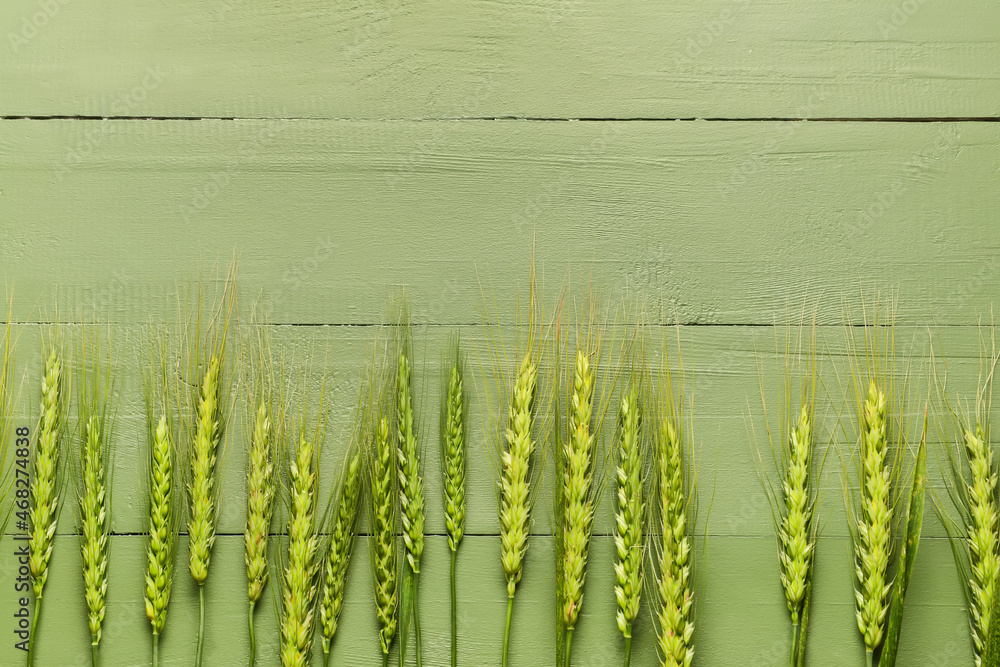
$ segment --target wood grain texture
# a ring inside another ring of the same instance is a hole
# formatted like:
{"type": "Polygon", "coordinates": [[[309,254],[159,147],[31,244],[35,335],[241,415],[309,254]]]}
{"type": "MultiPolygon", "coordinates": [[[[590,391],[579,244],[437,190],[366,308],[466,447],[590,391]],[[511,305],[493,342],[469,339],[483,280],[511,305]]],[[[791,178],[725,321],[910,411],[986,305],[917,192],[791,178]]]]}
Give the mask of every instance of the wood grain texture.
{"type": "Polygon", "coordinates": [[[1000,54],[1000,19],[989,0],[844,1],[835,5],[807,5],[789,0],[689,0],[677,3],[625,0],[531,0],[520,2],[441,0],[341,0],[332,4],[306,0],[187,0],[171,3],[149,0],[105,6],[66,0],[11,0],[0,6],[0,89],[4,90],[0,115],[75,115],[157,117],[443,118],[472,117],[621,118],[984,117],[1000,114],[1000,84],[995,65],[1000,54]]]}
{"type": "MultiPolygon", "coordinates": [[[[821,439],[832,447],[821,486],[822,535],[818,550],[809,659],[811,665],[857,666],[864,658],[855,623],[842,471],[853,446],[843,310],[857,319],[862,292],[899,290],[897,338],[912,375],[906,421],[915,428],[929,390],[931,346],[952,390],[970,396],[979,370],[979,324],[1000,292],[1000,188],[1000,106],[1000,16],[991,0],[850,0],[826,7],[783,1],[710,0],[663,3],[622,0],[339,0],[178,0],[104,4],[66,0],[9,0],[0,6],[0,278],[15,287],[17,423],[35,423],[42,337],[57,328],[67,343],[79,335],[80,323],[100,319],[114,333],[118,386],[111,583],[103,652],[106,665],[149,665],[150,633],[141,605],[144,423],[140,370],[148,365],[149,324],[174,321],[178,303],[198,284],[214,288],[232,255],[238,258],[241,317],[261,298],[273,345],[288,356],[287,374],[314,396],[326,374],[331,417],[318,482],[323,507],[343,462],[364,363],[376,336],[390,336],[391,300],[405,294],[413,313],[416,398],[424,444],[428,539],[421,582],[426,665],[440,667],[448,661],[447,549],[442,516],[437,423],[446,340],[458,332],[470,356],[470,449],[467,532],[459,559],[460,665],[498,665],[505,607],[489,441],[486,320],[513,337],[533,253],[548,314],[556,313],[559,296],[593,287],[609,303],[628,302],[655,324],[649,338],[679,335],[692,409],[700,507],[697,523],[697,667],[787,665],[788,618],[780,586],[769,505],[758,478],[752,428],[761,434],[758,386],[776,390],[775,324],[798,322],[804,301],[820,321],[821,439]]],[[[971,665],[971,644],[961,590],[941,520],[928,510],[903,625],[899,667],[971,665]]],[[[208,586],[208,664],[244,665],[248,648],[243,552],[245,425],[241,390],[228,432],[218,539],[208,586]]],[[[551,663],[555,618],[550,483],[544,476],[514,618],[511,667],[551,663]]],[[[39,644],[39,666],[89,664],[73,508],[61,515],[39,644]]],[[[610,494],[597,513],[585,604],[573,648],[577,667],[619,665],[622,643],[614,624],[610,494]]],[[[378,666],[378,653],[365,539],[359,540],[332,665],[378,666]]],[[[183,545],[162,650],[163,665],[192,664],[198,600],[183,545]]],[[[7,534],[0,546],[0,632],[14,628],[15,541],[7,534]]],[[[278,662],[273,585],[259,610],[260,665],[278,662]]],[[[651,618],[645,606],[637,628],[634,665],[656,664],[651,618]]],[[[933,453],[951,447],[945,424],[933,424],[933,453]]],[[[944,493],[938,456],[930,456],[929,489],[944,493]]],[[[7,633],[0,665],[23,664],[7,633]]]]}
{"type": "Polygon", "coordinates": [[[249,296],[264,291],[274,323],[357,324],[386,321],[388,296],[405,288],[418,323],[451,324],[483,321],[483,293],[497,300],[497,316],[510,323],[516,295],[525,293],[532,247],[549,302],[572,275],[578,283],[590,275],[601,290],[642,299],[654,321],[709,324],[772,324],[808,295],[821,295],[820,322],[840,324],[843,299],[857,296],[861,284],[899,286],[899,323],[974,325],[1000,289],[999,228],[988,221],[999,207],[1000,125],[991,123],[733,123],[229,121],[21,121],[0,122],[3,273],[17,284],[16,317],[34,320],[72,320],[93,311],[123,323],[174,313],[171,296],[191,276],[206,276],[235,251],[241,262],[241,287],[249,296]]]}

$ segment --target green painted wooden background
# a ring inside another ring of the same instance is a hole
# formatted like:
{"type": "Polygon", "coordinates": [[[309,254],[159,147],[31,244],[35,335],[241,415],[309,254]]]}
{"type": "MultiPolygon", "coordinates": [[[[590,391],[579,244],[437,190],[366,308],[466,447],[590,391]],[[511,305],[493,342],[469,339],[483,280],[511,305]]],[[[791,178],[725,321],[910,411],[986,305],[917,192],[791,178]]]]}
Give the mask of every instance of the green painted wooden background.
{"type": "MultiPolygon", "coordinates": [[[[340,464],[358,378],[374,329],[354,326],[385,322],[389,297],[405,288],[413,310],[430,514],[422,597],[427,666],[444,665],[447,657],[447,548],[440,514],[436,427],[440,352],[449,334],[460,330],[475,362],[485,354],[483,290],[508,324],[526,284],[532,247],[549,302],[567,282],[591,281],[613,296],[640,301],[658,324],[679,323],[694,411],[702,499],[696,664],[703,666],[782,666],[790,630],[779,585],[768,507],[755,473],[744,413],[757,403],[757,360],[773,348],[773,328],[806,300],[819,303],[830,432],[843,399],[834,369],[845,370],[841,319],[845,300],[857,305],[861,287],[899,290],[898,332],[921,379],[931,334],[955,390],[972,391],[978,366],[978,323],[1000,291],[1000,188],[1000,14],[991,0],[698,1],[544,0],[466,2],[457,0],[193,0],[90,3],[79,0],[5,0],[0,9],[0,274],[14,289],[21,422],[30,423],[37,400],[42,323],[59,319],[66,334],[95,313],[113,325],[121,380],[111,585],[103,651],[106,665],[148,665],[149,634],[141,603],[140,384],[144,325],[172,317],[178,291],[238,254],[243,312],[261,291],[268,304],[275,342],[328,365],[333,415],[320,481],[327,490],[340,464]]],[[[468,532],[459,559],[461,665],[497,665],[505,604],[481,396],[474,394],[468,532]]],[[[899,665],[970,665],[971,651],[959,583],[940,521],[930,511],[908,599],[899,665]]],[[[849,547],[836,460],[823,483],[824,531],[817,562],[810,658],[812,665],[862,665],[863,653],[854,624],[849,547]]],[[[227,454],[222,517],[209,585],[208,664],[243,665],[247,650],[242,553],[242,428],[237,418],[227,454]]],[[[61,519],[42,625],[38,651],[41,665],[86,665],[88,658],[72,510],[61,519]]],[[[515,611],[512,666],[546,664],[553,648],[553,585],[549,509],[542,502],[515,611]]],[[[597,525],[574,663],[594,667],[619,663],[621,642],[614,624],[608,506],[597,525]]],[[[376,634],[363,540],[352,568],[335,665],[376,665],[376,634]]],[[[161,653],[165,665],[191,665],[198,604],[185,570],[180,568],[161,653]]],[[[24,655],[13,649],[15,546],[5,539],[0,562],[0,664],[19,664],[24,655]]],[[[263,665],[276,662],[273,610],[267,603],[258,615],[263,665]]],[[[654,665],[651,624],[642,617],[633,664],[654,665]]]]}

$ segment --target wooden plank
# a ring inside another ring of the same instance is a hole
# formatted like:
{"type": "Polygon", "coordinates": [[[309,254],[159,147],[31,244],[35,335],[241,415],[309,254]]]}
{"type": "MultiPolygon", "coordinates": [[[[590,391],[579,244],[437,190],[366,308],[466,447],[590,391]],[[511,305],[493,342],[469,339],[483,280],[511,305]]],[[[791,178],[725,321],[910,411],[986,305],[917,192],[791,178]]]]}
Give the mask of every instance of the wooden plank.
{"type": "Polygon", "coordinates": [[[24,121],[0,122],[0,173],[3,177],[1,239],[6,280],[17,280],[16,318],[71,319],[96,310],[111,321],[128,322],[173,314],[177,286],[226,263],[235,250],[244,294],[266,293],[275,323],[358,324],[386,321],[389,297],[405,288],[417,322],[447,325],[482,321],[484,291],[504,321],[513,322],[515,295],[525,293],[532,248],[549,304],[569,278],[643,302],[654,321],[712,324],[772,324],[807,296],[820,295],[820,323],[840,324],[843,300],[857,301],[860,286],[900,289],[899,324],[975,324],[1000,289],[999,228],[991,221],[1000,199],[993,181],[1000,154],[1000,125],[989,123],[710,123],[234,121],[24,121]]]}
{"type": "Polygon", "coordinates": [[[0,115],[74,115],[162,117],[452,118],[462,117],[635,118],[996,117],[1000,95],[1000,20],[990,0],[926,1],[852,0],[834,5],[805,5],[788,0],[716,0],[667,3],[623,0],[531,0],[523,2],[372,0],[247,2],[243,0],[138,1],[107,6],[63,0],[9,0],[0,9],[3,40],[0,46],[0,115]]]}
{"type": "MultiPolygon", "coordinates": [[[[788,621],[777,573],[772,539],[717,537],[698,556],[696,648],[699,664],[768,667],[787,663],[788,621]]],[[[968,627],[950,550],[944,539],[923,540],[906,607],[902,646],[897,664],[901,667],[966,664],[972,660],[968,627]]],[[[459,601],[460,665],[493,664],[500,652],[506,601],[505,583],[496,562],[497,538],[468,536],[459,556],[459,601]]],[[[855,664],[864,658],[856,628],[846,539],[822,540],[815,578],[815,613],[810,632],[810,660],[822,664],[855,664]]],[[[103,665],[148,665],[151,643],[142,605],[142,537],[120,535],[113,540],[108,610],[102,647],[103,665]]],[[[37,647],[39,664],[89,665],[89,654],[75,537],[58,537],[37,647]]],[[[247,659],[245,582],[241,538],[219,537],[208,586],[205,660],[210,664],[243,664],[247,659]]],[[[539,664],[554,652],[554,594],[551,538],[534,538],[530,546],[524,577],[516,598],[511,645],[511,665],[539,664]]],[[[612,546],[608,539],[594,540],[583,609],[574,642],[575,665],[618,665],[622,643],[614,621],[612,546]]],[[[331,664],[377,665],[379,654],[365,543],[361,539],[351,567],[344,610],[331,664]]],[[[421,585],[424,664],[439,667],[449,664],[448,554],[445,538],[428,539],[421,585]]],[[[196,590],[185,567],[178,567],[160,652],[161,666],[191,665],[198,618],[196,590]]],[[[277,632],[271,586],[257,615],[258,664],[277,664],[277,632]]],[[[654,633],[645,606],[635,632],[633,664],[655,665],[654,633]]],[[[6,538],[0,580],[7,623],[14,625],[13,543],[6,538]]],[[[0,661],[19,665],[25,657],[7,641],[0,645],[0,661]]],[[[321,651],[315,651],[313,665],[321,665],[321,651]]]]}

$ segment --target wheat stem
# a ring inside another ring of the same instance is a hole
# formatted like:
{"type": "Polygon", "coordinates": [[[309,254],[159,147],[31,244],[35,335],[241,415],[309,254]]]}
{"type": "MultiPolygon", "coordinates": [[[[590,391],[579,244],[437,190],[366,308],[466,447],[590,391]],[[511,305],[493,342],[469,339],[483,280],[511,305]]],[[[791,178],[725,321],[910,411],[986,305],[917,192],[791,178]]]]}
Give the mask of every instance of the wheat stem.
{"type": "Polygon", "coordinates": [[[34,612],[31,623],[27,659],[27,663],[29,667],[34,665],[34,638],[37,634],[38,622],[41,614],[42,602],[42,598],[36,596],[34,608],[34,612]]]}
{"type": "Polygon", "coordinates": [[[205,584],[198,584],[199,598],[199,624],[196,665],[201,665],[203,650],[204,637],[205,617],[205,598],[204,594],[205,584]]]}
{"type": "Polygon", "coordinates": [[[574,630],[573,626],[566,629],[565,650],[565,667],[569,667],[571,664],[572,642],[573,642],[574,630]]]}
{"type": "Polygon", "coordinates": [[[256,602],[250,601],[248,607],[248,624],[250,644],[250,653],[248,663],[249,667],[254,667],[256,654],[255,628],[254,619],[254,613],[256,602]]]}
{"type": "Polygon", "coordinates": [[[457,667],[457,593],[456,570],[457,550],[451,550],[450,557],[451,564],[450,571],[450,589],[452,613],[451,616],[451,632],[452,636],[451,651],[451,663],[452,667],[457,667]]]}
{"type": "Polygon", "coordinates": [[[509,642],[512,616],[513,604],[514,599],[512,594],[508,596],[503,642],[502,655],[502,667],[508,667],[509,642]]]}

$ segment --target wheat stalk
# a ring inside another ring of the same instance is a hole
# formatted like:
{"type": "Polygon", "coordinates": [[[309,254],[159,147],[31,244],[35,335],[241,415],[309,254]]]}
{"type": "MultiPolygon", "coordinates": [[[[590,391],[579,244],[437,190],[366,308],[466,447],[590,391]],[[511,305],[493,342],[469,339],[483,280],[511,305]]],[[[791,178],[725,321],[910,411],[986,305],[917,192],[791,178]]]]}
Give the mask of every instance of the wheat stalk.
{"type": "Polygon", "coordinates": [[[614,543],[616,552],[614,593],[618,607],[616,615],[617,624],[625,640],[625,667],[629,667],[630,662],[633,625],[638,615],[641,599],[643,583],[642,565],[645,548],[645,516],[646,512],[643,445],[642,440],[642,418],[638,387],[634,382],[621,398],[618,419],[618,458],[615,472],[617,493],[616,498],[614,543]]]}
{"type": "Polygon", "coordinates": [[[510,626],[514,595],[521,576],[524,558],[527,549],[530,524],[531,502],[530,480],[532,457],[535,447],[532,432],[537,374],[537,366],[529,351],[523,358],[515,377],[508,413],[508,423],[505,436],[507,446],[501,457],[500,506],[499,512],[501,547],[501,560],[507,584],[508,604],[501,663],[506,667],[508,658],[510,626]]]}
{"type": "MultiPolygon", "coordinates": [[[[404,614],[412,612],[414,623],[416,658],[417,667],[421,666],[421,636],[419,619],[418,590],[420,563],[424,545],[424,503],[422,479],[420,475],[420,453],[416,437],[411,381],[411,368],[406,348],[399,354],[396,378],[396,418],[400,513],[406,558],[411,577],[410,595],[403,597],[411,607],[403,609],[404,614]]],[[[405,641],[401,641],[401,664],[405,657],[405,641]]],[[[401,639],[405,639],[407,628],[403,625],[401,639]]]]}
{"type": "Polygon", "coordinates": [[[693,595],[690,584],[690,539],[687,533],[687,508],[683,443],[671,416],[661,415],[656,433],[656,476],[658,529],[660,541],[658,545],[657,584],[658,603],[656,613],[659,648],[662,664],[668,667],[690,667],[694,656],[693,638],[694,626],[692,609],[693,595]]]}
{"type": "Polygon", "coordinates": [[[256,645],[254,629],[254,608],[262,595],[269,577],[267,554],[268,539],[277,489],[277,478],[274,462],[275,451],[273,429],[268,401],[263,398],[258,402],[251,439],[247,472],[247,512],[244,539],[249,604],[248,619],[251,645],[249,663],[252,667],[255,661],[256,645]]]}
{"type": "Polygon", "coordinates": [[[455,360],[446,381],[442,430],[442,456],[444,464],[443,478],[445,517],[451,561],[450,567],[451,617],[451,657],[452,667],[457,667],[457,596],[456,573],[457,551],[463,537],[466,511],[465,479],[467,451],[466,436],[465,399],[463,384],[463,366],[457,341],[455,347],[455,360]]]}
{"type": "Polygon", "coordinates": [[[174,556],[177,547],[178,509],[177,505],[174,460],[175,451],[166,415],[162,415],[150,430],[150,444],[148,482],[148,526],[144,595],[146,614],[152,628],[153,642],[153,665],[156,667],[158,660],[158,639],[164,629],[172,585],[174,568],[174,556]]]}
{"type": "Polygon", "coordinates": [[[972,481],[967,487],[968,514],[969,520],[966,538],[970,564],[971,617],[977,667],[980,663],[988,635],[996,589],[997,578],[1000,574],[1000,560],[998,556],[998,511],[996,495],[997,477],[993,467],[993,451],[980,424],[974,431],[964,430],[964,439],[972,481]]]}
{"type": "Polygon", "coordinates": [[[797,421],[790,434],[788,445],[788,454],[783,483],[783,514],[778,531],[780,576],[793,626],[792,661],[796,660],[803,606],[809,589],[816,539],[816,532],[813,526],[813,502],[811,478],[813,445],[812,422],[808,406],[803,404],[797,421]]]}
{"type": "Polygon", "coordinates": [[[354,546],[364,471],[362,453],[357,451],[347,465],[346,476],[342,485],[330,537],[330,542],[324,568],[323,590],[319,614],[319,621],[322,632],[322,643],[324,655],[324,663],[328,664],[330,651],[337,628],[345,594],[347,573],[354,546]]]}
{"type": "Polygon", "coordinates": [[[379,635],[383,658],[383,667],[388,665],[389,653],[396,633],[398,604],[397,575],[396,506],[395,490],[396,468],[394,461],[394,449],[390,438],[388,420],[382,416],[374,430],[372,461],[370,468],[372,529],[369,538],[376,614],[380,629],[379,635]]]}
{"type": "Polygon", "coordinates": [[[300,433],[289,472],[290,482],[290,506],[288,524],[288,556],[283,578],[282,609],[280,636],[280,654],[283,667],[306,667],[309,663],[314,623],[318,568],[317,557],[318,543],[315,526],[315,489],[317,478],[315,449],[312,440],[300,433]]]}
{"type": "Polygon", "coordinates": [[[869,384],[863,407],[863,424],[861,442],[861,508],[856,518],[855,571],[857,579],[856,602],[856,615],[859,630],[863,636],[869,661],[882,642],[888,605],[888,594],[892,586],[887,571],[891,553],[891,521],[892,517],[891,482],[886,425],[886,397],[873,380],[869,384]]]}
{"type": "Polygon", "coordinates": [[[194,436],[191,445],[190,465],[188,534],[189,538],[189,571],[199,587],[199,627],[196,666],[200,667],[202,659],[204,642],[204,615],[205,611],[204,588],[208,575],[218,516],[217,497],[218,486],[217,473],[218,450],[222,432],[220,400],[221,396],[221,360],[219,354],[212,354],[197,392],[194,436]]]}
{"type": "Polygon", "coordinates": [[[562,557],[563,561],[560,601],[562,605],[561,614],[566,633],[565,663],[567,667],[571,664],[572,639],[582,604],[590,539],[594,513],[592,491],[593,480],[595,435],[592,430],[592,420],[595,376],[587,354],[578,349],[573,372],[573,386],[569,408],[569,432],[563,447],[564,464],[563,489],[562,557]]]}
{"type": "Polygon", "coordinates": [[[60,479],[58,468],[63,425],[62,366],[56,351],[53,346],[45,362],[41,388],[41,410],[33,462],[33,473],[30,488],[31,506],[30,510],[31,530],[29,537],[29,570],[36,603],[29,641],[28,664],[33,665],[34,649],[44,590],[48,575],[48,568],[52,554],[59,506],[60,479]]]}

